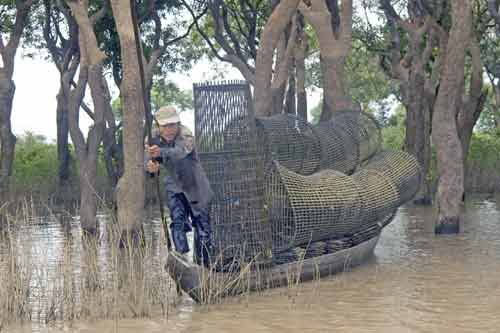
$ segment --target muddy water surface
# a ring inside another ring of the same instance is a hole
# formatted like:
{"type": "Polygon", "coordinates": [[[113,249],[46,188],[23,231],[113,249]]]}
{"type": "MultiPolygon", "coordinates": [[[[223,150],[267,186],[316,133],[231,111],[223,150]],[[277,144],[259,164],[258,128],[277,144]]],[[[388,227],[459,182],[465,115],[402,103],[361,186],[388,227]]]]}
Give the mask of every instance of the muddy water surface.
{"type": "MultiPolygon", "coordinates": [[[[462,233],[457,236],[436,237],[433,232],[433,212],[431,208],[409,206],[400,208],[397,217],[384,231],[372,259],[364,265],[333,277],[284,289],[277,289],[261,294],[252,294],[229,300],[221,305],[198,306],[185,296],[176,299],[166,315],[154,310],[148,319],[100,320],[44,323],[34,322],[28,324],[9,326],[6,332],[69,332],[229,332],[233,333],[256,332],[488,332],[500,332],[500,196],[475,196],[469,200],[462,233]]],[[[46,258],[46,266],[64,260],[63,233],[58,226],[49,224],[31,226],[25,232],[31,239],[30,251],[46,258]]],[[[157,248],[152,254],[150,273],[155,279],[167,279],[161,271],[163,250],[158,222],[151,226],[153,234],[151,239],[157,248]]],[[[79,256],[72,256],[73,275],[79,276],[79,256]]],[[[38,284],[49,284],[50,276],[37,278],[38,284]]],[[[106,267],[106,253],[100,253],[100,265],[106,267]]]]}

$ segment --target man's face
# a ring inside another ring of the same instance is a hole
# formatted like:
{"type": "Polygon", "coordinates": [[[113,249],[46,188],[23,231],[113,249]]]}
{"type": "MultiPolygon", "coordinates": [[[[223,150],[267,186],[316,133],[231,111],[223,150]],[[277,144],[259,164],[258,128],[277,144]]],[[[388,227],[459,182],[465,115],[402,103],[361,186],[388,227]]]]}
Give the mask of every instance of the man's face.
{"type": "Polygon", "coordinates": [[[160,135],[168,142],[170,142],[174,140],[178,133],[179,127],[180,126],[176,123],[168,123],[168,124],[160,126],[160,135]]]}

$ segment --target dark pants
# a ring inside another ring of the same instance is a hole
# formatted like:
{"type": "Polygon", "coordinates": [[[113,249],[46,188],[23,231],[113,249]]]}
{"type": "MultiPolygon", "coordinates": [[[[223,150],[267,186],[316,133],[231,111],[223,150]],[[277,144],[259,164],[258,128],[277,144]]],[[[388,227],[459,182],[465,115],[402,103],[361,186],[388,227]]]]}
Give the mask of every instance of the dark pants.
{"type": "Polygon", "coordinates": [[[194,228],[195,232],[194,236],[195,258],[198,264],[202,263],[207,266],[209,265],[211,248],[211,230],[208,209],[193,209],[183,193],[175,193],[167,191],[167,204],[170,211],[171,222],[170,226],[173,241],[176,251],[180,253],[185,253],[189,251],[189,247],[186,234],[194,228]],[[191,223],[189,221],[190,217],[191,223]]]}

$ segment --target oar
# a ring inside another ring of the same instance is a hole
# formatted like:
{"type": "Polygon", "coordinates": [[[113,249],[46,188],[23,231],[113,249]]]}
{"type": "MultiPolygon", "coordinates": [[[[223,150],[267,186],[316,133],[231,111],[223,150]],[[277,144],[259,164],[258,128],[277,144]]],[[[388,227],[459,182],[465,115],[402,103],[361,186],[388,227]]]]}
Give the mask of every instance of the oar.
{"type": "MultiPolygon", "coordinates": [[[[131,9],[132,13],[132,17],[135,39],[136,49],[139,67],[139,71],[141,84],[141,88],[143,93],[143,101],[145,114],[147,137],[148,135],[148,143],[152,143],[152,138],[151,127],[152,123],[151,119],[154,119],[151,114],[149,102],[146,96],[147,96],[145,84],[145,77],[144,73],[142,57],[142,53],[140,45],[140,41],[138,27],[137,16],[137,12],[135,4],[135,0],[130,0],[131,9]]],[[[168,228],[168,224],[164,210],[161,188],[160,182],[159,171],[152,177],[155,177],[156,188],[160,210],[161,219],[164,232],[167,243],[167,248],[170,252],[171,247],[171,243],[168,228]]]]}

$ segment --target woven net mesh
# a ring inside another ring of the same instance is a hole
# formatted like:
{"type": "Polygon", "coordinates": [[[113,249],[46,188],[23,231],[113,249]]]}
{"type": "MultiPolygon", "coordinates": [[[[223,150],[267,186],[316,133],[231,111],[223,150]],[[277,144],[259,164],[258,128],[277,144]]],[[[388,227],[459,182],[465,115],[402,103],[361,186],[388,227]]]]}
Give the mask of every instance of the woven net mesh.
{"type": "Polygon", "coordinates": [[[393,213],[383,218],[373,225],[367,228],[354,233],[345,237],[328,239],[323,241],[318,241],[312,242],[284,250],[275,250],[273,257],[273,262],[278,265],[287,263],[303,259],[307,259],[322,255],[334,253],[338,251],[346,249],[364,242],[379,235],[382,229],[394,219],[396,211],[393,212],[393,213]]]}
{"type": "Polygon", "coordinates": [[[195,120],[195,134],[197,138],[200,158],[215,195],[211,207],[211,221],[213,228],[213,238],[216,258],[222,258],[223,261],[237,257],[244,260],[265,261],[270,252],[270,227],[264,211],[262,174],[258,174],[264,168],[259,164],[261,159],[257,158],[255,120],[251,104],[251,96],[248,84],[241,82],[228,82],[222,84],[218,83],[194,84],[195,120]]]}
{"type": "Polygon", "coordinates": [[[277,160],[285,167],[292,171],[305,175],[311,174],[318,169],[321,157],[321,151],[319,139],[310,124],[303,120],[290,114],[280,114],[270,117],[260,117],[256,119],[257,131],[257,137],[259,141],[259,146],[262,151],[261,153],[265,161],[277,160]]]}
{"type": "Polygon", "coordinates": [[[398,207],[413,197],[419,187],[421,174],[417,161],[405,152],[379,152],[381,141],[380,127],[371,115],[355,111],[337,112],[330,121],[313,126],[289,113],[256,119],[253,113],[249,85],[241,82],[199,84],[194,86],[195,116],[195,131],[201,160],[215,194],[210,213],[214,232],[215,254],[223,260],[238,258],[268,262],[272,256],[274,264],[330,253],[353,246],[378,235],[381,229],[392,220],[398,207]]]}
{"type": "Polygon", "coordinates": [[[268,163],[273,160],[277,160],[281,165],[294,172],[304,175],[310,175],[320,170],[329,169],[340,171],[347,174],[351,174],[364,161],[372,157],[379,151],[381,143],[380,127],[374,118],[369,114],[357,111],[342,111],[336,113],[331,120],[313,126],[297,116],[286,114],[280,114],[269,117],[260,117],[256,119],[259,142],[258,146],[262,151],[263,159],[268,163]]]}
{"type": "Polygon", "coordinates": [[[411,156],[403,152],[385,152],[357,172],[350,176],[334,170],[325,170],[309,176],[299,175],[276,162],[268,171],[265,184],[266,201],[270,219],[273,239],[273,250],[277,251],[325,239],[348,237],[377,225],[388,216],[392,215],[397,208],[415,194],[418,188],[420,177],[420,171],[417,161],[411,156]]]}
{"type": "Polygon", "coordinates": [[[330,120],[325,122],[321,122],[314,127],[315,133],[319,138],[321,145],[321,154],[320,169],[332,169],[340,171],[347,174],[351,174],[358,167],[360,163],[368,159],[374,155],[379,151],[381,144],[381,133],[380,128],[376,120],[370,114],[363,112],[349,110],[345,111],[336,112],[330,120]]]}

